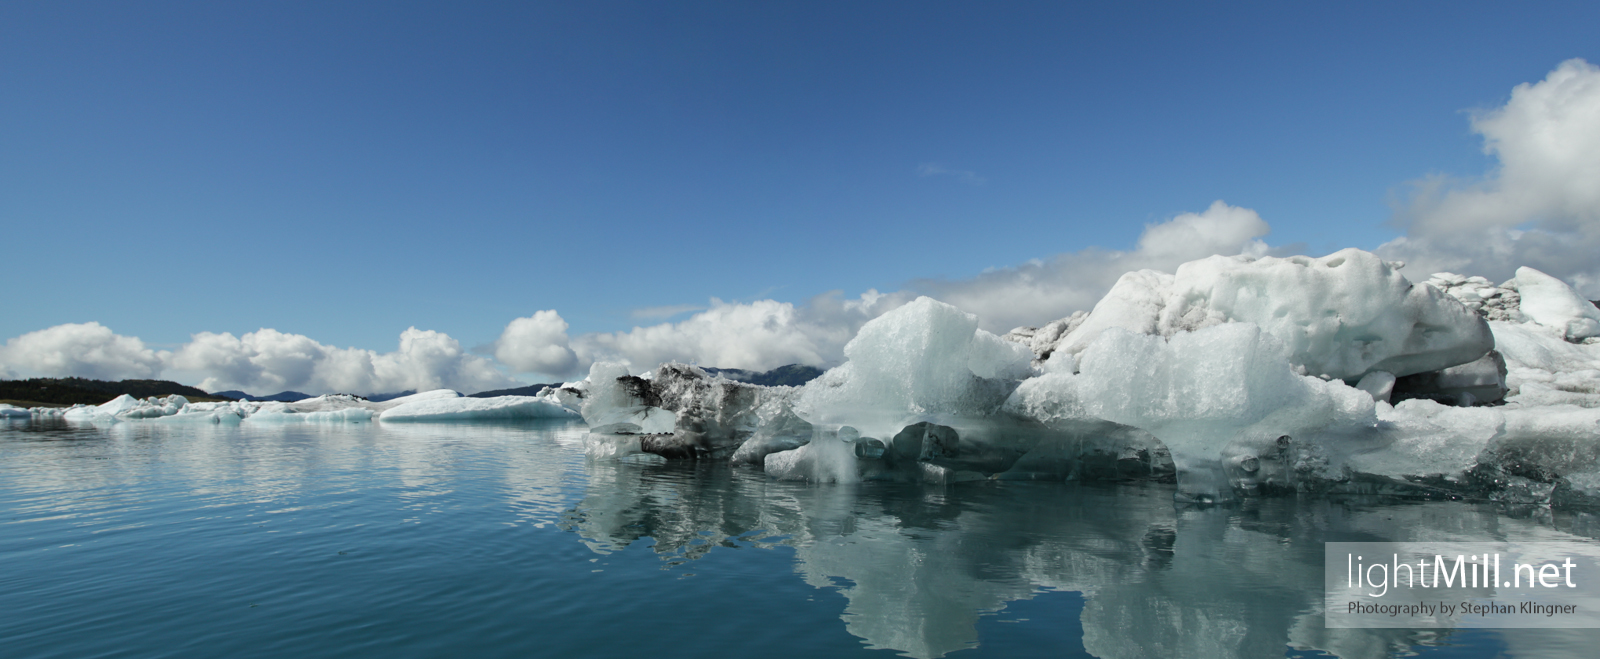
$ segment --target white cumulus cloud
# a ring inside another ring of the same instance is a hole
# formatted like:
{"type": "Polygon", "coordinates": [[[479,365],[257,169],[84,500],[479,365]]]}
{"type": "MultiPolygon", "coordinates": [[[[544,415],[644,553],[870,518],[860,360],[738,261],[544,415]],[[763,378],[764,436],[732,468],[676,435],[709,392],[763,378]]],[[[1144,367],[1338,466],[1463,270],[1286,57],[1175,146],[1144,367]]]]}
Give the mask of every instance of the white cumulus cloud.
{"type": "Polygon", "coordinates": [[[516,318],[507,325],[495,345],[495,357],[515,371],[525,373],[540,373],[558,377],[564,377],[573,373],[578,363],[577,356],[569,346],[568,325],[555,310],[540,310],[530,317],[516,318]]]}
{"type": "Polygon", "coordinates": [[[1414,278],[1438,271],[1483,275],[1498,280],[1510,278],[1516,267],[1526,265],[1571,281],[1590,297],[1600,296],[1600,180],[1600,68],[1578,58],[1561,63],[1540,82],[1517,85],[1503,106],[1473,115],[1472,128],[1484,138],[1484,151],[1498,160],[1498,167],[1475,181],[1438,176],[1413,183],[1413,193],[1397,211],[1396,220],[1407,234],[1378,248],[1384,257],[1407,261],[1414,278]]]}
{"type": "Polygon", "coordinates": [[[679,322],[636,327],[626,332],[584,334],[572,340],[572,346],[584,366],[599,360],[622,361],[635,371],[648,370],[664,362],[675,361],[711,366],[763,370],[794,363],[822,366],[835,365],[843,360],[843,347],[865,322],[915,298],[909,293],[880,294],[873,289],[856,299],[844,299],[837,291],[817,296],[804,305],[767,300],[736,304],[712,298],[709,308],[679,322]]]}
{"type": "Polygon", "coordinates": [[[139,338],[119,335],[96,321],[78,324],[64,324],[28,333],[9,340],[0,349],[0,369],[13,377],[24,374],[47,377],[80,377],[109,380],[154,378],[160,374],[170,353],[148,349],[139,338]]]}
{"type": "Polygon", "coordinates": [[[1146,228],[1133,251],[1083,250],[1012,268],[990,271],[968,280],[918,280],[906,290],[885,294],[872,290],[855,299],[845,299],[837,290],[798,304],[766,299],[741,304],[712,299],[709,307],[681,321],[634,327],[631,331],[587,334],[568,339],[566,325],[553,310],[514,320],[506,328],[495,350],[498,359],[516,369],[556,374],[551,365],[565,365],[570,351],[580,370],[597,361],[621,361],[637,373],[671,360],[710,366],[765,370],[792,363],[828,367],[843,362],[843,349],[864,323],[925,293],[979,315],[985,328],[1002,333],[1022,324],[1041,324],[1093,306],[1123,272],[1147,267],[1171,271],[1181,263],[1215,254],[1265,254],[1268,248],[1260,239],[1270,229],[1255,211],[1217,201],[1201,213],[1186,213],[1146,228]]]}
{"type": "Polygon", "coordinates": [[[420,330],[413,327],[401,333],[398,351],[386,353],[324,345],[304,335],[290,334],[267,328],[236,337],[230,333],[198,333],[171,357],[172,368],[204,377],[198,386],[209,391],[237,389],[260,395],[292,390],[315,394],[328,392],[373,393],[448,388],[469,392],[513,386],[513,382],[488,359],[467,353],[458,341],[441,332],[420,330]]]}
{"type": "Polygon", "coordinates": [[[1149,268],[1171,273],[1181,263],[1218,254],[1265,254],[1269,247],[1259,239],[1271,229],[1255,210],[1228,205],[1219,199],[1203,212],[1181,214],[1168,221],[1146,226],[1134,250],[1120,251],[1093,248],[1061,254],[1019,266],[992,270],[966,280],[918,280],[911,287],[978,316],[985,330],[1001,333],[1022,325],[1039,325],[1092,307],[1124,272],[1149,268]]]}

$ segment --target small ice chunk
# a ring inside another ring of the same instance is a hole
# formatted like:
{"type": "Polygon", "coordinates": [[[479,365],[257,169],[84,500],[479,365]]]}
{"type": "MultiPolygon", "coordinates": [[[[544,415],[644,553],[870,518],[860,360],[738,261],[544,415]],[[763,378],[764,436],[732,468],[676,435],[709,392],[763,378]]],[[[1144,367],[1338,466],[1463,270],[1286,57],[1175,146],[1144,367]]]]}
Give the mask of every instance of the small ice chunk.
{"type": "Polygon", "coordinates": [[[806,384],[795,405],[795,412],[809,422],[826,426],[852,425],[868,436],[888,437],[919,417],[935,414],[978,417],[993,413],[1016,386],[1017,378],[1031,374],[1032,351],[1017,343],[1003,340],[978,328],[978,317],[925,296],[866,323],[844,349],[848,361],[806,384]]]}
{"type": "Polygon", "coordinates": [[[764,459],[764,470],[769,475],[780,480],[796,480],[817,483],[845,483],[858,482],[860,478],[857,462],[855,444],[836,441],[819,441],[815,436],[810,443],[796,449],[767,454],[764,459]]]}
{"type": "Polygon", "coordinates": [[[677,423],[677,415],[658,406],[660,402],[649,381],[632,375],[623,364],[612,362],[596,362],[591,367],[588,387],[581,408],[581,414],[585,422],[593,429],[612,427],[642,434],[659,434],[672,433],[677,423]],[[615,424],[631,424],[636,430],[615,424]]]}
{"type": "Polygon", "coordinates": [[[598,433],[591,432],[585,436],[585,453],[587,457],[595,459],[615,459],[641,454],[640,438],[636,436],[598,433]]]}
{"type": "Polygon", "coordinates": [[[1586,407],[1600,407],[1600,344],[1576,344],[1564,340],[1557,331],[1535,323],[1490,322],[1497,341],[1497,349],[1505,358],[1507,369],[1508,404],[1525,407],[1544,405],[1576,404],[1586,407]]]}
{"type": "Polygon", "coordinates": [[[1357,383],[1356,388],[1365,391],[1372,396],[1375,401],[1389,402],[1396,379],[1393,374],[1383,371],[1371,371],[1357,383]]]}
{"type": "Polygon", "coordinates": [[[1451,407],[1426,399],[1405,400],[1394,406],[1377,406],[1378,418],[1383,422],[1380,447],[1369,447],[1353,452],[1346,463],[1355,472],[1401,480],[1411,477],[1443,476],[1457,477],[1474,467],[1479,456],[1505,428],[1504,414],[1493,408],[1473,408],[1451,407]]]}
{"type": "Polygon", "coordinates": [[[1529,267],[1520,267],[1516,272],[1516,281],[1521,297],[1520,308],[1524,316],[1536,323],[1559,331],[1567,341],[1577,342],[1589,337],[1600,336],[1600,309],[1561,280],[1529,267]]]}
{"type": "MultiPolygon", "coordinates": [[[[1092,312],[1071,331],[1064,334],[1052,350],[1050,361],[1055,362],[1064,358],[1070,359],[1080,354],[1105,331],[1112,328],[1119,328],[1141,334],[1161,334],[1159,319],[1174,286],[1173,275],[1152,270],[1141,270],[1126,273],[1120,277],[1110,290],[1095,306],[1092,312]]],[[[1076,371],[1074,361],[1061,370],[1076,371]]]]}
{"type": "Polygon", "coordinates": [[[763,465],[767,455],[778,452],[796,449],[809,443],[816,432],[814,426],[795,415],[791,409],[785,406],[772,418],[761,425],[747,441],[743,442],[730,458],[736,464],[748,464],[763,465]]]}
{"type": "Polygon", "coordinates": [[[1494,350],[1476,361],[1448,368],[1439,372],[1436,383],[1442,392],[1471,398],[1482,403],[1491,403],[1501,400],[1506,392],[1507,365],[1502,355],[1494,350]]]}
{"type": "Polygon", "coordinates": [[[866,437],[855,440],[854,445],[855,454],[857,458],[862,459],[874,460],[883,458],[887,448],[883,441],[870,437],[866,437]]]}
{"type": "Polygon", "coordinates": [[[111,416],[115,416],[142,406],[142,401],[128,394],[122,394],[112,400],[98,406],[95,409],[97,413],[111,416]]]}

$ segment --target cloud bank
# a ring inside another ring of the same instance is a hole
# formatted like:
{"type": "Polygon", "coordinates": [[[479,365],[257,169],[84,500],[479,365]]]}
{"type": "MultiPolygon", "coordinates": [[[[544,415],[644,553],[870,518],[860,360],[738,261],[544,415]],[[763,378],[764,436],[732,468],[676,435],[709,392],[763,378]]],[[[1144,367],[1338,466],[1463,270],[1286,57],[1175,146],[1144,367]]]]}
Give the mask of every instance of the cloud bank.
{"type": "Polygon", "coordinates": [[[280,391],[374,393],[451,388],[470,392],[514,385],[512,380],[496,368],[491,360],[467,353],[458,341],[440,332],[419,330],[413,327],[401,333],[398,351],[386,353],[325,345],[303,335],[283,333],[272,329],[263,329],[236,337],[229,333],[199,333],[172,355],[170,366],[176,370],[205,375],[198,387],[208,391],[239,389],[258,394],[280,391]]]}
{"type": "Polygon", "coordinates": [[[583,366],[601,360],[622,361],[636,371],[651,368],[667,360],[721,367],[765,370],[793,363],[828,366],[842,362],[844,346],[864,323],[915,298],[910,292],[883,294],[871,289],[856,299],[844,299],[839,291],[822,294],[801,305],[764,299],[749,303],[731,303],[712,298],[709,308],[679,322],[636,327],[627,332],[586,334],[572,340],[573,347],[583,366]]]}
{"type": "Polygon", "coordinates": [[[1591,298],[1600,296],[1600,192],[1600,68],[1579,58],[1563,62],[1542,81],[1516,86],[1505,106],[1473,114],[1471,126],[1484,140],[1484,151],[1498,160],[1498,167],[1476,181],[1437,176],[1413,182],[1411,193],[1396,210],[1395,223],[1407,233],[1377,249],[1385,258],[1405,260],[1412,275],[1444,271],[1487,276],[1498,281],[1510,278],[1517,266],[1527,265],[1567,280],[1591,298]]]}
{"type": "Polygon", "coordinates": [[[263,329],[236,337],[229,333],[200,332],[174,352],[150,350],[140,339],[117,334],[98,323],[63,324],[13,338],[0,348],[0,373],[11,378],[31,376],[78,377],[106,380],[178,377],[208,391],[239,389],[258,395],[283,391],[371,393],[450,388],[468,392],[515,385],[514,381],[501,372],[491,360],[467,353],[458,341],[442,333],[410,328],[400,334],[399,350],[387,353],[324,345],[306,336],[263,329]]]}
{"type": "Polygon", "coordinates": [[[1021,325],[1039,325],[1092,307],[1124,272],[1148,268],[1170,272],[1182,263],[1217,254],[1265,254],[1269,247],[1259,239],[1271,229],[1254,210],[1231,206],[1219,200],[1201,213],[1183,213],[1166,222],[1147,226],[1132,251],[1111,251],[1094,248],[1062,254],[1014,267],[992,270],[963,281],[917,280],[910,287],[979,316],[983,328],[1000,334],[1021,325]]]}
{"type": "Polygon", "coordinates": [[[11,377],[27,372],[64,376],[73,376],[109,380],[154,378],[161,372],[170,353],[149,350],[139,338],[116,335],[112,330],[95,322],[78,324],[64,324],[28,333],[9,340],[0,349],[0,372],[6,372],[11,377]]]}

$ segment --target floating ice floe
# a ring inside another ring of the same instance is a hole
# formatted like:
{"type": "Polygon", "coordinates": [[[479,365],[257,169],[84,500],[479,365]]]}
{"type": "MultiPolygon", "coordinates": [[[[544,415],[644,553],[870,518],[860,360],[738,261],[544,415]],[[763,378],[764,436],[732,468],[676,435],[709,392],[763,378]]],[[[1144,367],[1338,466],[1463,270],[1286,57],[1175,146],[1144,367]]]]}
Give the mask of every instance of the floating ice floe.
{"type": "MultiPolygon", "coordinates": [[[[35,408],[13,416],[56,416],[72,422],[82,422],[102,425],[130,421],[140,421],[167,424],[226,424],[355,423],[381,419],[398,422],[495,420],[541,418],[577,418],[577,413],[563,404],[563,397],[554,394],[542,397],[509,396],[496,398],[469,398],[453,390],[439,389],[375,403],[360,397],[346,394],[330,394],[292,402],[261,401],[191,402],[179,395],[141,400],[125,394],[99,406],[80,405],[65,409],[35,408]]],[[[573,398],[575,391],[566,391],[567,399],[573,398]]]]}
{"type": "Polygon", "coordinates": [[[578,416],[555,401],[545,398],[522,396],[502,396],[491,398],[449,397],[436,397],[408,401],[383,411],[378,418],[385,422],[509,420],[543,418],[572,418],[578,416]]]}
{"type": "Polygon", "coordinates": [[[188,400],[179,394],[160,398],[152,397],[142,400],[127,394],[122,394],[107,402],[97,406],[75,406],[64,411],[61,416],[68,421],[88,422],[104,424],[127,420],[151,419],[178,414],[189,404],[188,400]]]}

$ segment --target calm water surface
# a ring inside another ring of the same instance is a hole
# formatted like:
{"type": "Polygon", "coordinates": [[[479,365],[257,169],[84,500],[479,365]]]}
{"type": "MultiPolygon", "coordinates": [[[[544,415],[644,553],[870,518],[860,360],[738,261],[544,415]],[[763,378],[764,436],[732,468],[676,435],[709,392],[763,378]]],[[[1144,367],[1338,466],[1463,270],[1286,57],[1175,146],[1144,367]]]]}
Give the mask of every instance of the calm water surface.
{"type": "Polygon", "coordinates": [[[833,656],[1265,657],[1280,656],[1591,657],[1600,630],[1324,630],[1321,619],[1323,541],[1585,539],[1600,536],[1595,517],[1469,504],[1275,499],[1234,507],[1178,508],[1165,486],[992,482],[935,487],[880,484],[812,486],[769,481],[761,472],[722,465],[585,459],[582,424],[448,425],[353,424],[278,428],[121,424],[99,429],[38,420],[0,424],[0,657],[230,657],[833,656]]]}

